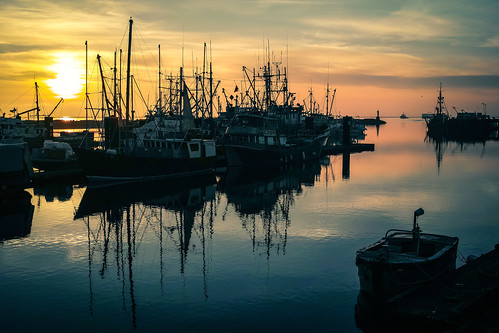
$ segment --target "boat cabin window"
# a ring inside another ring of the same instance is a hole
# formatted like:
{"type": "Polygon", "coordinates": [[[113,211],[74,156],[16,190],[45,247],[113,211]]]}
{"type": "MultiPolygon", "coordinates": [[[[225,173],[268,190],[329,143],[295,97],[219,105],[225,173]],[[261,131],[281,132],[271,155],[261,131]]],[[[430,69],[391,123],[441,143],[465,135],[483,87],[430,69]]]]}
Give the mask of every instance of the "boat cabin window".
{"type": "Polygon", "coordinates": [[[200,148],[199,143],[191,143],[190,146],[191,151],[199,151],[200,148]]]}

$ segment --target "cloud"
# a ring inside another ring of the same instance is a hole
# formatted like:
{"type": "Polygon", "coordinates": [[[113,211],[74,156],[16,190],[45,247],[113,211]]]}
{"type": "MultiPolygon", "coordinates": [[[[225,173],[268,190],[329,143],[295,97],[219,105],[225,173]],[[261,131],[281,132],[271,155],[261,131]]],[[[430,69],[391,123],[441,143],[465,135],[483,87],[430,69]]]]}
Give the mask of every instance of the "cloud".
{"type": "Polygon", "coordinates": [[[424,77],[408,77],[392,76],[374,75],[352,74],[335,74],[334,77],[336,84],[341,85],[375,86],[380,87],[396,89],[401,89],[433,86],[438,87],[439,83],[444,83],[446,87],[461,88],[467,88],[472,87],[476,89],[484,88],[485,89],[499,89],[499,75],[474,75],[452,76],[424,77]]]}
{"type": "Polygon", "coordinates": [[[499,47],[499,36],[493,36],[495,37],[488,38],[485,43],[484,43],[480,46],[485,47],[491,47],[495,48],[499,47]]]}
{"type": "Polygon", "coordinates": [[[310,27],[315,27],[328,30],[329,31],[336,32],[335,36],[340,38],[343,42],[350,40],[354,43],[357,41],[365,42],[369,40],[393,42],[412,41],[427,41],[433,39],[440,39],[460,35],[461,27],[453,21],[442,17],[437,14],[428,13],[425,9],[410,8],[412,9],[402,9],[389,13],[383,16],[371,17],[364,17],[355,15],[351,16],[333,18],[324,16],[317,18],[305,18],[300,21],[310,27]]]}

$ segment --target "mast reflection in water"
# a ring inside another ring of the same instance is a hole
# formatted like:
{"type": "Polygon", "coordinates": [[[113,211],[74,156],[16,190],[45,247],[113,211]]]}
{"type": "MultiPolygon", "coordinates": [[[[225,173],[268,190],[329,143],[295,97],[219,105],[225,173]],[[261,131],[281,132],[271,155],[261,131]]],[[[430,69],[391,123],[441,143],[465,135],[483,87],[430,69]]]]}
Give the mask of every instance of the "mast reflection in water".
{"type": "Polygon", "coordinates": [[[313,186],[316,177],[320,175],[321,167],[320,163],[308,163],[300,166],[290,167],[283,170],[279,168],[269,169],[230,168],[222,176],[218,184],[218,190],[227,196],[227,205],[233,205],[241,220],[242,226],[251,238],[253,251],[260,247],[264,248],[268,258],[271,252],[271,248],[275,247],[277,253],[285,254],[288,228],[291,222],[289,216],[290,207],[294,204],[294,196],[302,192],[302,184],[313,186]],[[261,218],[261,222],[256,220],[261,218]]]}
{"type": "Polygon", "coordinates": [[[93,285],[94,271],[97,266],[100,278],[105,278],[113,268],[117,280],[121,282],[122,309],[131,312],[133,328],[137,327],[136,302],[134,279],[134,261],[143,258],[139,252],[148,250],[148,246],[141,242],[150,242],[152,233],[158,242],[159,280],[161,294],[164,294],[164,274],[165,270],[164,255],[166,243],[171,240],[174,249],[179,253],[180,274],[184,275],[193,229],[197,230],[202,243],[204,294],[208,298],[206,278],[206,233],[211,233],[213,229],[213,219],[215,180],[213,176],[194,178],[188,183],[156,182],[134,183],[87,188],[75,215],[75,219],[83,219],[88,231],[88,269],[90,300],[90,311],[93,315],[93,304],[94,298],[93,285]]]}
{"type": "Polygon", "coordinates": [[[175,266],[184,280],[188,264],[188,254],[192,252],[195,257],[201,257],[200,267],[202,276],[204,299],[208,300],[208,264],[211,260],[210,255],[211,242],[214,235],[214,222],[221,193],[226,195],[223,220],[229,206],[233,206],[240,218],[242,227],[249,236],[254,253],[263,248],[268,260],[274,247],[278,254],[285,254],[288,228],[291,224],[289,211],[294,202],[294,197],[303,191],[302,185],[312,186],[321,171],[321,165],[317,163],[283,170],[279,169],[255,172],[245,169],[229,169],[221,175],[217,186],[213,177],[192,179],[190,183],[137,183],[87,188],[75,215],[75,220],[83,220],[87,229],[88,247],[88,270],[90,301],[90,312],[93,316],[95,298],[99,297],[95,290],[95,277],[105,278],[112,277],[119,281],[121,292],[121,308],[131,314],[132,327],[138,327],[137,305],[136,268],[134,263],[154,260],[158,272],[149,272],[153,276],[157,276],[160,294],[165,295],[166,271],[170,270],[170,279],[175,266]],[[172,261],[172,252],[177,253],[177,262],[172,261]],[[215,190],[219,193],[216,199],[215,190]]]}

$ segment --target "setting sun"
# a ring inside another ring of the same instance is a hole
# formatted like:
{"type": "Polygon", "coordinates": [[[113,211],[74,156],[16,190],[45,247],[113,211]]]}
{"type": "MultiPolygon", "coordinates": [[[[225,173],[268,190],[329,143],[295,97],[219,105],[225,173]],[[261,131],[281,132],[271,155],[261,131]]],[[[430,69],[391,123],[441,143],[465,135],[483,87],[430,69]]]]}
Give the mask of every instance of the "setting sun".
{"type": "Polygon", "coordinates": [[[55,64],[51,65],[48,69],[56,74],[54,79],[48,79],[47,84],[55,95],[60,98],[69,99],[76,98],[80,92],[81,92],[85,82],[84,76],[85,70],[80,62],[76,58],[73,54],[65,53],[63,54],[58,54],[54,56],[55,60],[55,64]]]}

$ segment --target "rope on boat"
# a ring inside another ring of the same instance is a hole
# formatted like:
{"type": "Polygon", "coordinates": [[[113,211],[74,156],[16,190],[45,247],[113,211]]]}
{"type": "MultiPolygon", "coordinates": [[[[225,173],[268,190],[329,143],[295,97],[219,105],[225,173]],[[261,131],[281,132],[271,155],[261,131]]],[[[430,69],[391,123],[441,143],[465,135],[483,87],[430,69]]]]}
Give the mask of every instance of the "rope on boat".
{"type": "Polygon", "coordinates": [[[464,256],[459,250],[458,248],[457,252],[458,256],[458,259],[464,263],[467,263],[468,261],[464,256]]]}
{"type": "MultiPolygon", "coordinates": [[[[419,270],[430,279],[428,280],[422,280],[417,282],[417,283],[421,283],[428,282],[431,280],[438,283],[444,287],[451,290],[455,290],[468,293],[481,292],[484,290],[482,289],[466,289],[462,288],[465,286],[456,287],[457,283],[452,286],[436,278],[442,274],[442,273],[438,274],[434,276],[429,275],[425,270],[420,267],[419,267],[418,263],[413,263],[416,267],[419,270]]],[[[452,264],[448,264],[442,272],[446,271],[451,265],[452,264]]]]}

